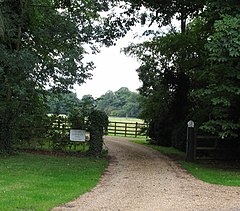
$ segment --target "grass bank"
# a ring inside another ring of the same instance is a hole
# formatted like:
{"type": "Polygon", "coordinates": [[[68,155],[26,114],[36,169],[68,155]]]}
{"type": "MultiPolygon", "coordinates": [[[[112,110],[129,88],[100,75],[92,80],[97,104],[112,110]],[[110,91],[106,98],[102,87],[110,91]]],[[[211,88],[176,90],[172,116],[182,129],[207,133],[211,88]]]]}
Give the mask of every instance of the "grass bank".
{"type": "Polygon", "coordinates": [[[37,155],[23,153],[21,154],[9,157],[0,157],[0,197],[1,211],[29,210],[46,211],[56,206],[70,201],[93,188],[98,182],[100,177],[107,165],[106,159],[83,158],[66,156],[59,156],[57,157],[45,155],[37,155]]]}
{"type": "Polygon", "coordinates": [[[145,140],[134,140],[133,142],[145,145],[154,149],[166,155],[171,157],[180,163],[182,167],[192,174],[192,175],[201,180],[209,183],[214,184],[229,186],[240,186],[240,167],[239,162],[232,163],[216,161],[214,162],[203,162],[189,163],[184,161],[185,159],[185,153],[182,152],[174,148],[170,147],[165,147],[148,144],[150,143],[145,140]]]}

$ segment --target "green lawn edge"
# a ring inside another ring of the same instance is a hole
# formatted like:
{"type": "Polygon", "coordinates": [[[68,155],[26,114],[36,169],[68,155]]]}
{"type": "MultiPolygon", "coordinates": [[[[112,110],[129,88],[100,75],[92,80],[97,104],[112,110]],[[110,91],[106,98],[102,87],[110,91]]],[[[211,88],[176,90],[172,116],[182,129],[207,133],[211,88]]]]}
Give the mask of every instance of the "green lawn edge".
{"type": "Polygon", "coordinates": [[[89,191],[97,185],[101,177],[108,165],[108,162],[106,158],[79,157],[73,156],[53,156],[24,153],[20,153],[16,155],[5,157],[0,157],[0,197],[1,211],[34,210],[41,211],[45,211],[70,201],[89,191]]]}
{"type": "Polygon", "coordinates": [[[144,140],[131,140],[131,142],[144,145],[148,147],[150,147],[173,159],[178,162],[181,166],[183,168],[189,172],[190,174],[199,179],[203,181],[208,183],[213,184],[228,186],[240,186],[240,170],[239,166],[226,166],[226,164],[216,166],[211,163],[207,162],[208,163],[200,163],[196,162],[194,163],[190,163],[185,161],[185,153],[178,150],[172,147],[164,147],[150,144],[148,141],[144,140]]]}

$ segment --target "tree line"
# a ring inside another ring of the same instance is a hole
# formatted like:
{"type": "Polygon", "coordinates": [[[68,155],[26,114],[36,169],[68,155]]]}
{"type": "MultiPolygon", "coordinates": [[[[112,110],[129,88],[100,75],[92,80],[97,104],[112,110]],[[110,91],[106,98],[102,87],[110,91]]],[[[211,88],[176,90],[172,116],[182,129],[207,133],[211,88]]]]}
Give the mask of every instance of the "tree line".
{"type": "Polygon", "coordinates": [[[139,90],[144,99],[142,105],[142,117],[150,123],[149,134],[152,142],[166,146],[174,146],[184,150],[186,145],[186,122],[191,119],[196,122],[198,129],[204,133],[213,134],[223,139],[229,138],[238,140],[240,129],[240,112],[239,108],[240,102],[240,33],[240,2],[236,0],[227,1],[223,0],[195,0],[185,1],[181,0],[173,1],[160,1],[134,1],[133,8],[139,8],[143,6],[150,9],[151,12],[142,16],[143,22],[149,21],[151,22],[156,21],[159,26],[171,26],[167,33],[154,35],[152,40],[137,44],[133,44],[124,49],[126,54],[136,57],[141,63],[140,67],[137,70],[139,77],[143,84],[139,90]],[[172,26],[173,19],[180,21],[180,27],[178,28],[172,26]]]}
{"type": "Polygon", "coordinates": [[[106,112],[106,114],[110,116],[125,117],[138,117],[140,114],[140,107],[139,102],[140,96],[139,94],[135,92],[131,92],[128,88],[124,87],[123,87],[116,91],[117,92],[109,91],[107,92],[98,99],[96,103],[96,108],[102,111],[106,112]]]}
{"type": "Polygon", "coordinates": [[[139,102],[140,96],[137,92],[131,92],[127,87],[123,87],[118,90],[114,92],[112,91],[108,91],[97,99],[95,99],[90,95],[83,95],[82,99],[78,99],[77,94],[72,92],[61,94],[57,94],[51,93],[48,97],[48,113],[55,114],[64,114],[68,115],[75,109],[79,107],[85,107],[93,105],[96,109],[105,112],[108,116],[127,117],[138,117],[140,114],[140,106],[139,102]]]}

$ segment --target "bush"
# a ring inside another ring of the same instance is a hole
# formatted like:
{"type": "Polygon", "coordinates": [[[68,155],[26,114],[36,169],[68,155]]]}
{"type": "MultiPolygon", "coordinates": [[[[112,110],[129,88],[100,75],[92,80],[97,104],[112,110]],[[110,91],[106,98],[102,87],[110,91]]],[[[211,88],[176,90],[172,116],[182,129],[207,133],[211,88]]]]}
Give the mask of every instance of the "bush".
{"type": "Polygon", "coordinates": [[[89,145],[90,143],[89,149],[89,153],[94,156],[99,156],[102,152],[103,140],[104,130],[108,131],[107,130],[108,124],[108,117],[105,112],[104,112],[97,110],[93,110],[90,114],[88,118],[88,125],[90,133],[90,140],[89,145]]]}

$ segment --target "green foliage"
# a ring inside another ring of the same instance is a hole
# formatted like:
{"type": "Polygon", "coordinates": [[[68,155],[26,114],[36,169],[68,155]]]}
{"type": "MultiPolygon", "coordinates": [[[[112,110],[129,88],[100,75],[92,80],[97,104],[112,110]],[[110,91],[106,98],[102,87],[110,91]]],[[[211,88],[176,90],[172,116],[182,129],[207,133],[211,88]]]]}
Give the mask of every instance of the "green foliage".
{"type": "Polygon", "coordinates": [[[49,93],[49,96],[47,96],[47,103],[49,108],[48,113],[55,114],[65,114],[67,115],[73,110],[81,105],[80,101],[77,97],[77,94],[72,92],[68,92],[70,93],[49,93]]]}
{"type": "Polygon", "coordinates": [[[90,112],[95,108],[96,103],[94,99],[91,95],[85,95],[81,100],[77,98],[77,97],[76,93],[68,92],[70,93],[64,93],[60,94],[50,93],[47,100],[48,100],[49,112],[49,113],[59,115],[59,114],[63,114],[67,115],[71,125],[71,128],[80,129],[84,129],[86,128],[85,121],[90,112]]]}
{"type": "MultiPolygon", "coordinates": [[[[72,143],[69,138],[69,134],[70,135],[68,130],[66,130],[68,125],[69,120],[66,116],[56,115],[57,114],[49,116],[50,122],[46,135],[47,133],[46,138],[47,139],[50,141],[50,150],[57,151],[63,151],[67,149],[67,148],[71,148],[72,144],[72,143]]],[[[43,139],[43,143],[44,145],[44,141],[43,139]]]]}
{"type": "Polygon", "coordinates": [[[18,131],[21,131],[20,126],[25,124],[25,122],[30,123],[29,118],[36,119],[33,112],[43,110],[44,107],[42,103],[44,94],[43,90],[45,85],[50,85],[55,89],[60,88],[65,89],[77,82],[80,83],[88,76],[87,71],[93,68],[89,63],[85,68],[81,61],[84,50],[78,42],[79,37],[75,36],[69,36],[68,32],[73,34],[76,29],[74,22],[71,21],[70,14],[59,13],[57,6],[56,9],[51,1],[2,1],[0,11],[1,27],[0,46],[0,73],[1,77],[0,90],[0,104],[1,128],[1,152],[11,153],[13,142],[19,140],[18,131]]]}
{"type": "MultiPolygon", "coordinates": [[[[240,123],[240,115],[238,106],[240,102],[239,100],[240,90],[239,86],[240,82],[239,71],[240,73],[240,61],[239,57],[240,53],[240,40],[239,33],[240,15],[233,16],[227,15],[222,15],[221,20],[217,20],[213,26],[213,30],[205,46],[208,54],[209,54],[207,66],[203,72],[202,79],[208,83],[206,87],[196,90],[195,95],[202,101],[204,106],[210,107],[208,115],[209,116],[208,120],[204,122],[200,129],[218,135],[222,138],[229,137],[239,137],[240,123]]],[[[240,12],[240,7],[238,9],[240,12]]]]}
{"type": "Polygon", "coordinates": [[[128,88],[124,87],[121,88],[115,92],[109,91],[103,95],[97,100],[96,104],[96,108],[107,113],[109,116],[126,117],[138,117],[139,113],[140,113],[139,102],[138,102],[140,97],[137,93],[133,92],[131,92],[128,88]]]}
{"type": "Polygon", "coordinates": [[[97,156],[101,155],[102,151],[103,143],[103,139],[104,131],[107,131],[108,123],[108,117],[105,112],[103,112],[98,110],[94,110],[89,114],[88,121],[88,128],[90,132],[90,140],[89,145],[90,143],[89,149],[89,153],[92,155],[97,156]]]}
{"type": "Polygon", "coordinates": [[[188,1],[182,0],[168,0],[170,1],[162,0],[124,0],[128,3],[129,7],[125,6],[124,9],[125,9],[124,14],[128,15],[133,24],[137,23],[141,23],[143,24],[148,23],[151,25],[154,21],[160,26],[164,26],[169,25],[174,18],[181,21],[181,28],[182,32],[185,31],[185,28],[187,20],[188,19],[192,18],[198,14],[203,10],[206,0],[192,0],[188,1]],[[141,12],[143,7],[148,9],[148,11],[141,12]]]}
{"type": "Polygon", "coordinates": [[[0,2],[0,91],[0,125],[2,126],[0,130],[0,144],[1,152],[11,153],[13,142],[19,141],[18,131],[21,131],[20,125],[34,113],[34,108],[44,110],[45,92],[46,87],[51,88],[52,92],[59,93],[73,88],[73,84],[82,84],[86,78],[91,77],[90,71],[94,68],[93,63],[82,61],[86,52],[83,46],[86,42],[94,53],[98,52],[97,43],[104,44],[108,46],[113,44],[115,39],[121,36],[127,32],[121,29],[119,21],[112,21],[111,17],[102,18],[100,14],[109,10],[115,3],[111,1],[100,0],[88,1],[70,1],[30,0],[26,1],[22,0],[17,1],[11,0],[0,2]],[[35,103],[42,101],[42,103],[35,103]]]}
{"type": "Polygon", "coordinates": [[[80,129],[84,130],[87,128],[86,121],[88,118],[91,112],[94,110],[95,106],[95,101],[93,97],[89,95],[85,95],[80,102],[78,106],[79,107],[73,107],[71,110],[69,114],[69,120],[71,124],[71,128],[76,129],[80,129]]]}
{"type": "Polygon", "coordinates": [[[211,62],[212,61],[219,62],[225,62],[229,60],[231,58],[236,58],[240,56],[239,44],[240,40],[238,32],[239,32],[239,29],[240,15],[233,16],[227,15],[223,15],[221,20],[217,20],[214,25],[214,29],[213,33],[209,38],[209,40],[207,46],[208,51],[209,49],[210,55],[209,53],[211,62]]]}
{"type": "MultiPolygon", "coordinates": [[[[177,19],[181,20],[181,34],[174,30],[170,30],[167,34],[156,35],[152,40],[135,45],[131,45],[125,49],[125,53],[134,56],[141,62],[141,66],[137,69],[139,77],[143,84],[139,91],[144,97],[141,104],[142,110],[141,117],[150,123],[149,133],[152,143],[168,146],[174,146],[182,150],[185,150],[186,123],[191,117],[203,131],[217,135],[222,138],[231,137],[239,137],[240,126],[239,99],[239,51],[240,47],[239,32],[239,14],[240,8],[239,1],[199,1],[195,3],[178,0],[176,4],[181,11],[182,6],[186,9],[177,15],[177,19]],[[193,19],[189,19],[189,25],[183,20],[188,17],[193,19]]],[[[144,5],[156,12],[157,16],[152,16],[154,21],[159,21],[159,24],[168,24],[176,11],[172,5],[163,12],[164,7],[160,8],[161,3],[166,6],[170,2],[160,1],[156,2],[150,1],[136,1],[136,5],[144,5]]]]}
{"type": "Polygon", "coordinates": [[[57,157],[44,155],[18,154],[18,155],[6,157],[0,157],[0,169],[1,173],[0,178],[0,202],[2,211],[34,210],[43,211],[49,210],[56,206],[70,201],[82,194],[91,190],[97,183],[104,170],[107,166],[107,161],[104,159],[83,158],[66,156],[59,156],[57,157]]]}
{"type": "MultiPolygon", "coordinates": [[[[90,132],[89,151],[90,155],[99,156],[102,152],[103,138],[104,132],[108,131],[107,130],[108,124],[108,117],[105,112],[95,109],[95,105],[96,103],[94,99],[91,95],[85,95],[81,100],[76,107],[74,106],[70,112],[68,117],[64,116],[55,115],[51,116],[52,120],[55,124],[62,125],[61,122],[66,121],[64,122],[69,122],[69,127],[72,129],[76,129],[85,130],[90,132]]],[[[63,150],[67,147],[71,147],[72,143],[69,140],[69,134],[65,132],[64,134],[60,127],[58,127],[58,130],[54,129],[54,123],[53,127],[50,131],[50,138],[53,144],[52,148],[55,150],[63,150]]]]}
{"type": "MultiPolygon", "coordinates": [[[[182,125],[188,113],[189,105],[189,100],[188,95],[190,88],[190,77],[194,69],[200,62],[199,53],[195,49],[201,41],[196,38],[192,32],[187,34],[181,33],[170,33],[163,36],[155,37],[152,41],[148,41],[141,44],[132,45],[125,49],[125,52],[138,58],[141,64],[137,71],[140,79],[143,83],[142,87],[139,90],[144,97],[141,104],[142,106],[142,112],[141,117],[150,123],[149,136],[154,143],[160,144],[166,146],[171,146],[179,141],[172,140],[172,138],[181,136],[176,135],[175,130],[179,130],[177,125],[182,125]]],[[[183,140],[182,144],[178,146],[183,149],[185,143],[183,140]]]]}

